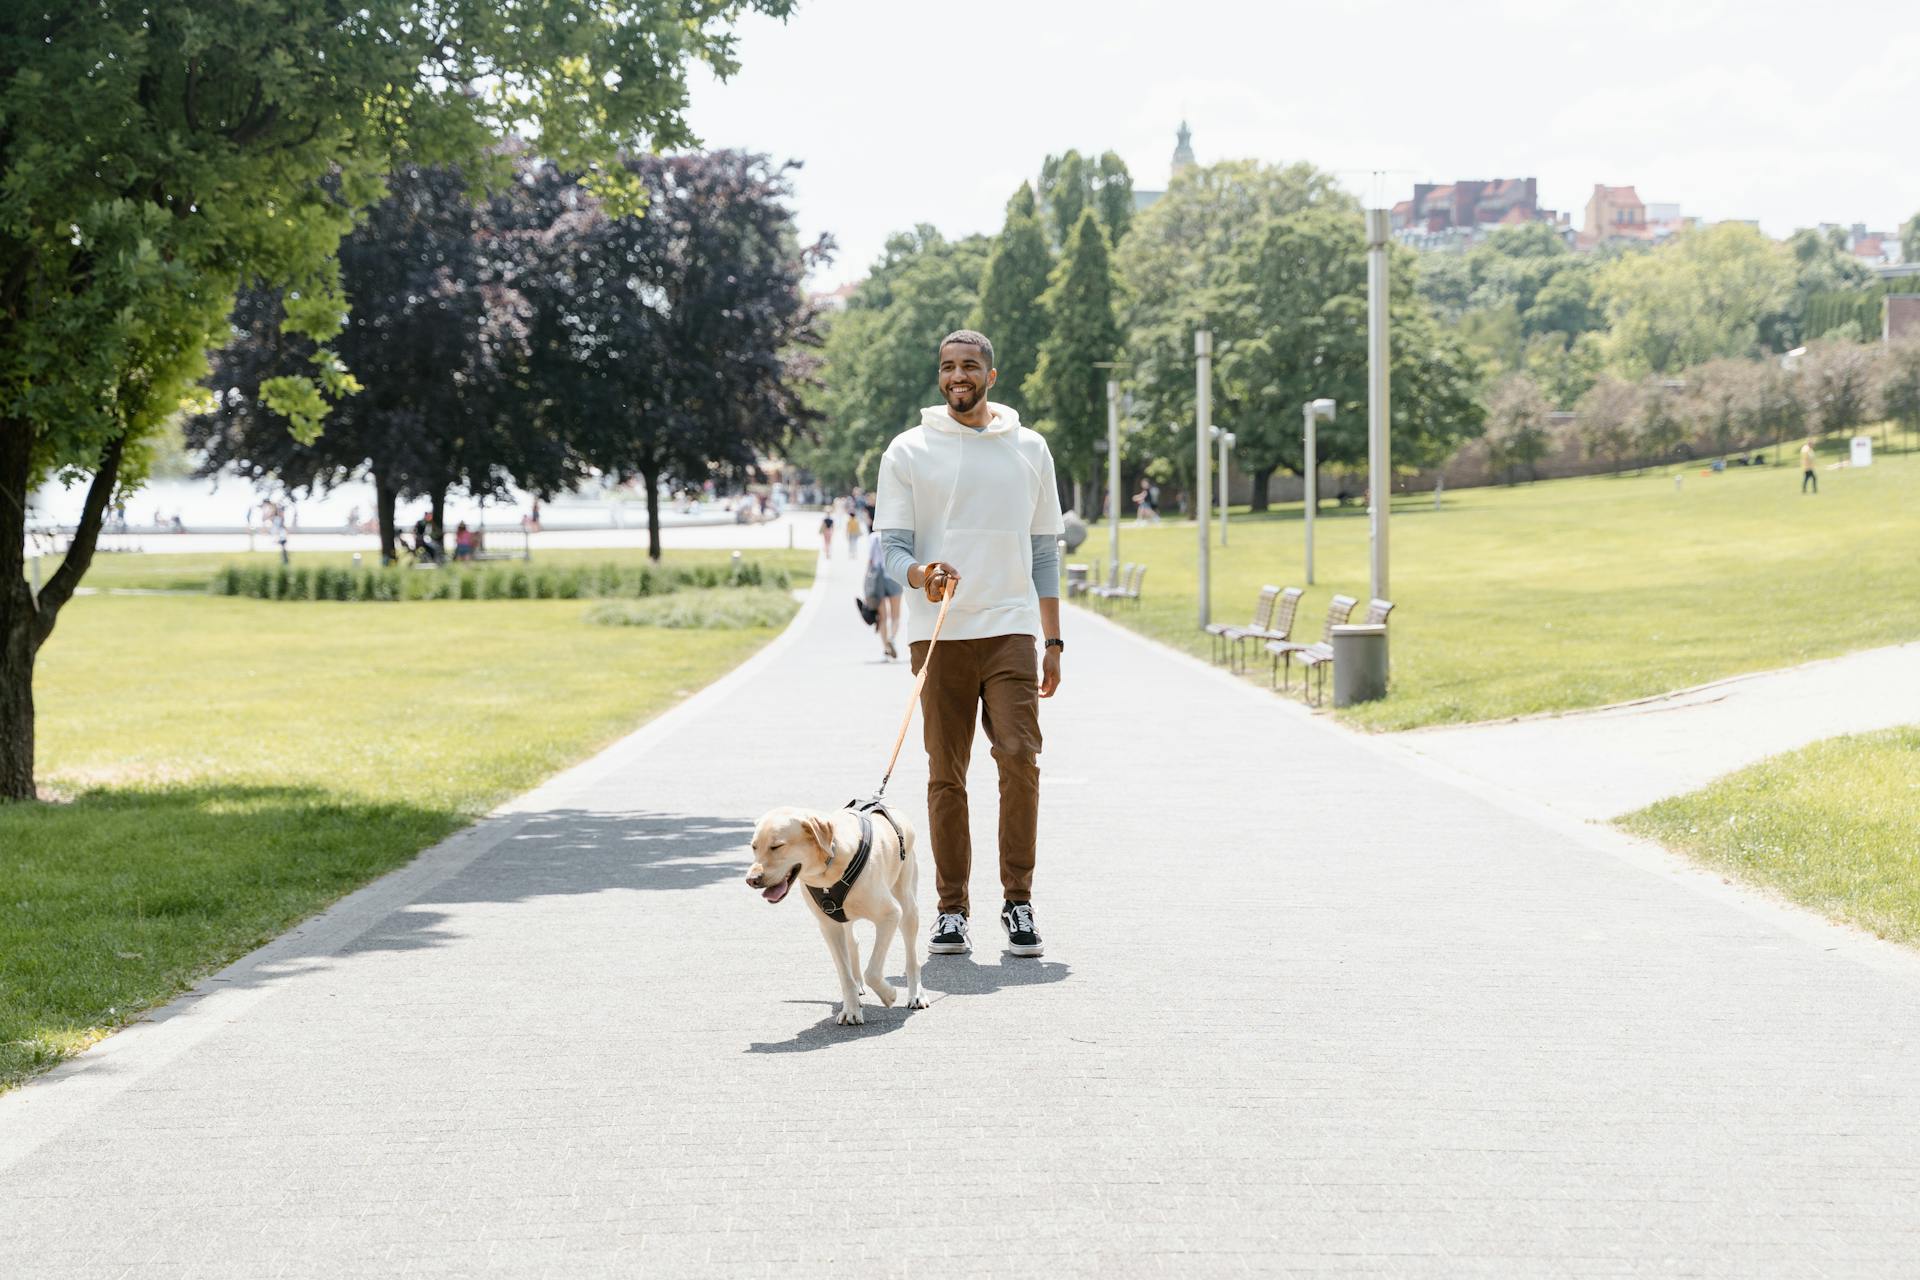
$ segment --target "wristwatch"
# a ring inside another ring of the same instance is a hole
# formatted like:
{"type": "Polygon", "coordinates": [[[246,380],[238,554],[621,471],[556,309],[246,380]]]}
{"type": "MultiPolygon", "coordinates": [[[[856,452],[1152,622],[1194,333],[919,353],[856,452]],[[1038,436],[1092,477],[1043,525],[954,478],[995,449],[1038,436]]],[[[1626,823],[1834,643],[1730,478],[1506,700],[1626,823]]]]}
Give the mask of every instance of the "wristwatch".
{"type": "Polygon", "coordinates": [[[1057,648],[1064,651],[1065,643],[1064,639],[1058,638],[1051,638],[1044,641],[1044,648],[1049,649],[1057,648]]]}

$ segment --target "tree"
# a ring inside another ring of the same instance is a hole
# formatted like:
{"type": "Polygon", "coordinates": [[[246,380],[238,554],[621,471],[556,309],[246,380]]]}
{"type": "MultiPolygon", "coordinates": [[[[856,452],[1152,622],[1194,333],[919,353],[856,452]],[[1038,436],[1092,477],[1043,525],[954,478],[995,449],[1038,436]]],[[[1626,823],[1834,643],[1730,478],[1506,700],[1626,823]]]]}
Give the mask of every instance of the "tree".
{"type": "Polygon", "coordinates": [[[1606,366],[1602,335],[1587,331],[1568,343],[1565,335],[1558,333],[1537,334],[1529,338],[1523,353],[1522,367],[1537,383],[1542,391],[1555,406],[1570,407],[1592,387],[1606,366]]]}
{"type": "Polygon", "coordinates": [[[1110,150],[1093,161],[1073,149],[1061,155],[1049,155],[1042,165],[1038,200],[1043,211],[1048,215],[1053,242],[1064,250],[1084,210],[1093,209],[1108,233],[1110,244],[1117,246],[1129,229],[1133,213],[1132,180],[1123,160],[1110,150]]]}
{"type": "Polygon", "coordinates": [[[1038,428],[1046,434],[1061,471],[1072,478],[1074,509],[1086,512],[1087,489],[1098,464],[1093,442],[1105,438],[1107,371],[1095,367],[1095,362],[1116,360],[1123,343],[1115,306],[1115,286],[1106,233],[1093,209],[1084,210],[1063,257],[1055,269],[1045,299],[1048,333],[1036,369],[1025,387],[1042,418],[1038,428]]]}
{"type": "Polygon", "coordinates": [[[1844,234],[1837,227],[1823,231],[1801,228],[1784,243],[1792,261],[1794,280],[1783,311],[1762,319],[1760,337],[1763,345],[1780,352],[1803,344],[1809,337],[1809,309],[1813,299],[1821,295],[1862,289],[1875,281],[1874,273],[1847,249],[1844,234]]]}
{"type": "Polygon", "coordinates": [[[1624,375],[1669,374],[1719,356],[1751,356],[1762,351],[1763,323],[1786,310],[1793,286],[1793,265],[1789,252],[1746,224],[1726,223],[1681,234],[1660,247],[1619,257],[1602,269],[1595,283],[1595,300],[1610,326],[1606,341],[1609,367],[1624,375]]]}
{"type": "Polygon", "coordinates": [[[1124,162],[1116,153],[1109,151],[1102,154],[1098,163],[1096,179],[1096,209],[1112,243],[1117,246],[1124,238],[1130,228],[1134,209],[1133,183],[1124,162]]]}
{"type": "Polygon", "coordinates": [[[983,236],[952,242],[924,223],[913,231],[892,235],[870,272],[826,330],[821,373],[823,422],[817,440],[802,445],[792,456],[829,485],[874,484],[880,456],[893,435],[918,423],[921,407],[942,403],[937,384],[937,345],[946,333],[965,326],[979,307],[979,288],[990,244],[983,236]]]}
{"type": "Polygon", "coordinates": [[[1909,431],[1920,432],[1920,335],[1909,334],[1886,349],[1879,399],[1885,412],[1909,431]]]}
{"type": "Polygon", "coordinates": [[[799,250],[788,200],[793,164],[775,165],[757,154],[723,151],[669,157],[635,156],[624,163],[648,194],[646,217],[618,216],[591,202],[553,224],[542,274],[524,286],[539,320],[532,345],[532,381],[542,405],[540,415],[582,461],[617,482],[638,479],[648,500],[650,558],[660,559],[659,490],[662,481],[703,482],[716,469],[740,472],[810,428],[816,415],[802,401],[812,362],[795,356],[820,342],[800,288],[810,266],[829,251],[827,241],[799,250]]]}
{"type": "Polygon", "coordinates": [[[1535,464],[1548,452],[1548,415],[1552,408],[1537,383],[1524,372],[1504,377],[1494,388],[1488,403],[1486,438],[1490,465],[1506,471],[1511,483],[1513,467],[1525,467],[1528,480],[1536,479],[1535,464]]]}
{"type": "Polygon", "coordinates": [[[298,496],[366,475],[374,482],[383,560],[395,558],[395,504],[405,498],[429,498],[436,528],[443,527],[446,492],[455,485],[479,496],[506,496],[510,485],[548,494],[579,478],[563,438],[537,422],[524,395],[530,304],[520,291],[503,200],[474,204],[458,171],[409,166],[388,178],[390,193],[340,247],[341,282],[352,311],[333,347],[360,379],[363,389],[332,410],[326,431],[314,439],[297,439],[263,403],[262,385],[297,372],[311,356],[312,341],[281,330],[282,300],[274,290],[247,290],[235,310],[234,339],[216,360],[213,407],[188,423],[188,442],[203,454],[203,475],[233,469],[255,481],[272,476],[298,496]]]}
{"type": "Polygon", "coordinates": [[[1046,234],[1038,217],[1032,189],[1024,182],[1009,203],[1005,225],[992,246],[981,285],[979,307],[972,326],[987,335],[994,344],[999,376],[993,397],[1019,408],[1027,403],[1023,389],[1038,363],[1040,348],[1048,334],[1048,319],[1043,301],[1053,264],[1046,234]]]}
{"type": "MultiPolygon", "coordinates": [[[[1192,420],[1194,328],[1212,328],[1216,355],[1214,420],[1237,433],[1239,456],[1252,482],[1252,509],[1265,510],[1267,484],[1275,469],[1302,470],[1301,404],[1324,395],[1342,404],[1340,415],[1320,432],[1320,458],[1328,464],[1357,463],[1366,457],[1366,251],[1363,223],[1355,202],[1306,165],[1277,170],[1242,164],[1217,166],[1178,178],[1169,194],[1143,213],[1123,250],[1132,289],[1134,384],[1151,422],[1175,424],[1175,434],[1158,437],[1176,468],[1193,455],[1190,447],[1173,445],[1192,420]]],[[[1415,292],[1412,254],[1397,248],[1391,274],[1392,402],[1395,461],[1412,466],[1435,460],[1479,432],[1484,412],[1477,398],[1479,370],[1456,337],[1434,321],[1430,307],[1415,292]]]]}
{"type": "MultiPolygon", "coordinates": [[[[1212,328],[1223,362],[1235,343],[1253,332],[1247,298],[1248,256],[1260,253],[1273,221],[1320,204],[1347,210],[1358,220],[1357,202],[1340,190],[1332,176],[1305,164],[1282,166],[1233,160],[1176,175],[1166,195],[1138,214],[1114,261],[1128,301],[1122,327],[1128,334],[1129,381],[1135,398],[1135,412],[1147,427],[1132,439],[1137,464],[1164,457],[1177,481],[1192,483],[1194,459],[1191,437],[1194,392],[1193,333],[1198,328],[1212,328]]],[[[1246,448],[1257,445],[1255,423],[1237,399],[1236,387],[1216,387],[1215,419],[1243,435],[1242,453],[1255,477],[1255,502],[1264,504],[1264,480],[1279,462],[1272,461],[1263,476],[1246,448]]]]}
{"type": "Polygon", "coordinates": [[[1724,454],[1745,446],[1749,438],[1748,431],[1754,415],[1753,405],[1763,367],[1757,361],[1719,358],[1688,371],[1683,401],[1685,413],[1715,453],[1724,454]]]}
{"type": "Polygon", "coordinates": [[[1798,378],[1783,368],[1776,359],[1758,361],[1746,410],[1751,415],[1748,432],[1750,438],[1771,440],[1777,455],[1780,442],[1788,436],[1800,434],[1805,428],[1806,408],[1798,378]]]}
{"type": "Polygon", "coordinates": [[[1824,339],[1809,344],[1796,369],[1806,408],[1814,428],[1821,433],[1843,432],[1870,420],[1880,380],[1876,348],[1851,341],[1824,339]]]}
{"type": "MultiPolygon", "coordinates": [[[[354,379],[327,345],[344,321],[336,248],[361,211],[380,200],[382,176],[402,162],[463,164],[476,186],[501,178],[507,164],[486,154],[494,137],[524,132],[540,152],[580,171],[636,138],[671,146],[691,141],[683,119],[688,62],[702,61],[724,76],[733,69],[728,23],[748,10],[784,17],[793,0],[721,0],[699,6],[603,6],[556,0],[531,19],[518,7],[460,0],[424,7],[406,0],[361,0],[352,8],[288,0],[210,7],[195,0],[151,0],[146,5],[13,6],[0,24],[0,152],[5,158],[7,225],[0,243],[0,800],[33,799],[33,661],[90,564],[107,501],[122,482],[133,483],[146,440],[195,393],[210,350],[224,342],[238,287],[250,277],[285,291],[281,329],[314,342],[310,370],[262,384],[262,400],[305,436],[317,432],[330,400],[353,392],[354,379]],[[44,476],[88,474],[91,485],[65,559],[36,597],[24,581],[25,498],[44,476]]],[[[606,190],[613,200],[633,197],[615,175],[606,190]]]]}
{"type": "Polygon", "coordinates": [[[1904,260],[1910,262],[1920,262],[1920,212],[1917,212],[1902,225],[1901,234],[1902,255],[1904,260]]]}
{"type": "Polygon", "coordinates": [[[1641,394],[1636,386],[1609,374],[1603,375],[1579,401],[1575,409],[1578,434],[1589,457],[1605,459],[1616,468],[1622,467],[1635,447],[1635,420],[1640,407],[1641,394]]]}
{"type": "Polygon", "coordinates": [[[1643,460],[1650,462],[1667,460],[1684,444],[1687,434],[1684,420],[1679,412],[1674,389],[1665,379],[1650,375],[1639,384],[1632,424],[1634,442],[1643,460]]]}

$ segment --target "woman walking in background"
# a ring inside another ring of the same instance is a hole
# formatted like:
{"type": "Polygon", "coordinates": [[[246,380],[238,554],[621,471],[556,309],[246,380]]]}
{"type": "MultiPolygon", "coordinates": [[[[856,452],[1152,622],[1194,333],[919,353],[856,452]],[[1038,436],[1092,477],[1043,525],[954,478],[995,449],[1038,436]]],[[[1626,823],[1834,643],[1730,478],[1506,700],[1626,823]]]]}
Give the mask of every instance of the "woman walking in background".
{"type": "Polygon", "coordinates": [[[882,539],[876,537],[871,539],[863,590],[866,601],[875,614],[874,625],[880,636],[885,656],[889,661],[898,657],[894,639],[897,634],[901,616],[903,587],[887,575],[884,565],[884,547],[882,539]]]}

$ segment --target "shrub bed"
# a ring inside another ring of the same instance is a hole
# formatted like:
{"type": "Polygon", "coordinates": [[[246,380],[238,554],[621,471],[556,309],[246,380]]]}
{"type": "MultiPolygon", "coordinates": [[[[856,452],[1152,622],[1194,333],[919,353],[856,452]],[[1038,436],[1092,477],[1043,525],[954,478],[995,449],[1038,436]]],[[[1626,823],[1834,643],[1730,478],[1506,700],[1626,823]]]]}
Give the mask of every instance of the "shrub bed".
{"type": "Polygon", "coordinates": [[[591,607],[586,616],[587,622],[608,626],[650,626],[677,629],[720,630],[784,626],[799,608],[789,592],[764,587],[742,590],[698,589],[658,598],[639,600],[608,600],[591,607]]]}
{"type": "Polygon", "coordinates": [[[439,600],[554,599],[638,599],[669,595],[685,589],[760,588],[783,592],[791,588],[791,577],[786,569],[767,569],[757,561],[743,561],[727,566],[536,566],[525,563],[510,565],[449,566],[431,570],[388,567],[348,568],[228,565],[216,573],[208,586],[211,594],[269,600],[376,602],[439,600]]]}

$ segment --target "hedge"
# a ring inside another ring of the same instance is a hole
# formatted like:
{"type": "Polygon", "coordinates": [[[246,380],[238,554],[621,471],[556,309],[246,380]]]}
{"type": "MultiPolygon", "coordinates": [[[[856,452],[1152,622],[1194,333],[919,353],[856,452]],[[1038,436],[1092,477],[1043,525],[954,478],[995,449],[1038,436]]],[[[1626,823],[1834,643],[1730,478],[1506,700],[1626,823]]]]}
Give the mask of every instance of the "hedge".
{"type": "Polygon", "coordinates": [[[791,576],[785,569],[767,570],[757,561],[742,561],[727,567],[583,566],[449,566],[431,570],[384,567],[335,568],[227,566],[216,573],[209,585],[210,594],[270,600],[381,602],[435,600],[637,598],[668,595],[681,589],[733,587],[791,589],[791,576]]]}

